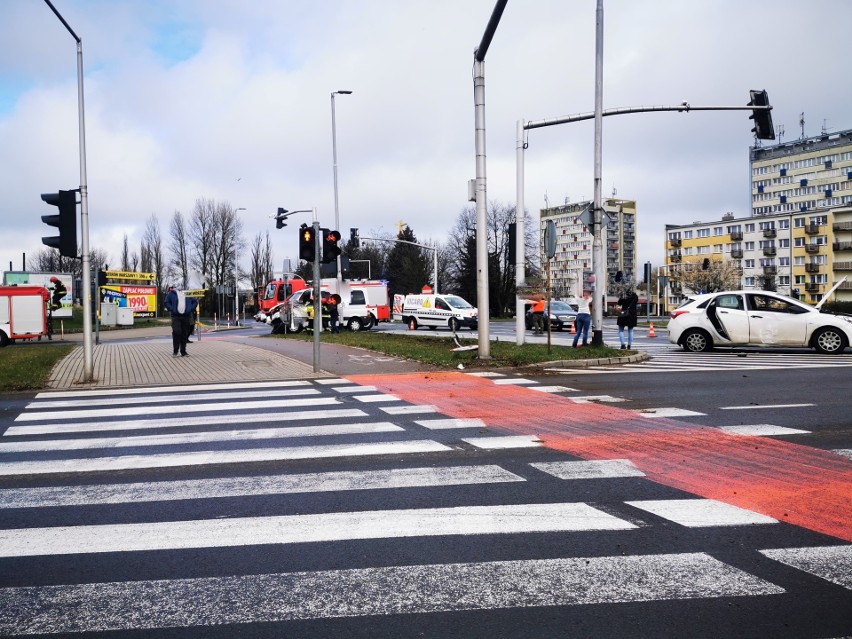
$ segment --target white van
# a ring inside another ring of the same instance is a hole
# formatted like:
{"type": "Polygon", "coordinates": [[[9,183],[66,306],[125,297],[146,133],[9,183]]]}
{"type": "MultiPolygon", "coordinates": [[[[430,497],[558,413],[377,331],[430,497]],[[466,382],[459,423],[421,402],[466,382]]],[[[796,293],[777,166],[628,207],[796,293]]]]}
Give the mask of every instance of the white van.
{"type": "Polygon", "coordinates": [[[418,295],[407,295],[404,300],[401,319],[413,330],[421,326],[428,326],[431,330],[440,327],[447,327],[454,331],[463,326],[475,331],[478,326],[478,310],[461,297],[454,295],[416,294],[418,295]]]}

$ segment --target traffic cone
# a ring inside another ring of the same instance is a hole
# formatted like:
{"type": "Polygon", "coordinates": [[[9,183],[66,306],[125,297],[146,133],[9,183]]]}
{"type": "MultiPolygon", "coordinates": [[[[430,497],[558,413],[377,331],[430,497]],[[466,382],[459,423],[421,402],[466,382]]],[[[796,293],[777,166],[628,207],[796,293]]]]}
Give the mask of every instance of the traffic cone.
{"type": "Polygon", "coordinates": [[[652,338],[656,337],[653,322],[651,322],[649,332],[647,337],[652,338]]]}
{"type": "Polygon", "coordinates": [[[572,322],[572,324],[570,334],[574,335],[575,333],[576,335],[576,322],[572,322]]]}
{"type": "Polygon", "coordinates": [[[411,319],[409,322],[409,330],[416,330],[416,323],[414,319],[411,319]]]}

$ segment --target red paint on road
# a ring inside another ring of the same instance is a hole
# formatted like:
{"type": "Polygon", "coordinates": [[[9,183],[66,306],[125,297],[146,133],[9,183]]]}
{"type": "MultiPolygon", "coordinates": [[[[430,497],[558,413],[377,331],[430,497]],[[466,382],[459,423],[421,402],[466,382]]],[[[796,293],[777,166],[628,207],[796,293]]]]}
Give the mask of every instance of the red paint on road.
{"type": "Polygon", "coordinates": [[[632,411],[596,403],[575,403],[566,397],[512,385],[496,385],[493,381],[458,373],[421,373],[402,375],[367,375],[348,378],[357,383],[376,386],[380,391],[393,394],[410,403],[435,405],[441,413],[455,418],[481,418],[489,427],[538,436],[547,447],[585,459],[628,458],[654,482],[764,514],[782,521],[852,542],[852,461],[827,451],[767,438],[729,435],[715,428],[663,418],[645,418],[632,411]]]}

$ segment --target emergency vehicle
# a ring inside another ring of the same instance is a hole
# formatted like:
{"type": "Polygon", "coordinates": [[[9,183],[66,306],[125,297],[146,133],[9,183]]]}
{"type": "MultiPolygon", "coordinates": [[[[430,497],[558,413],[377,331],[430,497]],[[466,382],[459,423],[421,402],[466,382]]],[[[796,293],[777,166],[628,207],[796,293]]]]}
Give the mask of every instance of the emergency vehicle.
{"type": "Polygon", "coordinates": [[[454,331],[463,326],[475,331],[478,327],[478,310],[462,298],[455,295],[433,294],[406,295],[404,301],[400,319],[409,326],[412,331],[421,326],[427,326],[433,330],[439,327],[447,327],[454,331]]]}
{"type": "Polygon", "coordinates": [[[260,287],[257,292],[258,314],[254,317],[260,321],[263,320],[261,313],[268,314],[272,308],[282,303],[295,292],[305,289],[307,287],[307,283],[300,275],[289,273],[280,279],[272,280],[264,287],[260,287]]]}
{"type": "MultiPolygon", "coordinates": [[[[354,280],[341,282],[339,287],[336,278],[321,279],[320,289],[323,300],[330,295],[337,294],[341,298],[338,307],[339,325],[348,327],[351,331],[367,330],[377,323],[390,321],[390,310],[387,283],[376,280],[354,280]]],[[[281,304],[282,309],[270,309],[268,322],[273,325],[273,332],[276,332],[275,311],[279,311],[277,320],[289,324],[289,330],[299,331],[307,327],[310,318],[307,308],[313,297],[313,288],[306,288],[293,293],[285,303],[281,304]],[[286,314],[290,316],[289,323],[285,318],[286,314]]]]}
{"type": "Polygon", "coordinates": [[[46,303],[50,296],[50,292],[42,286],[0,286],[0,347],[4,347],[11,341],[17,339],[39,338],[47,333],[47,322],[46,303]]]}

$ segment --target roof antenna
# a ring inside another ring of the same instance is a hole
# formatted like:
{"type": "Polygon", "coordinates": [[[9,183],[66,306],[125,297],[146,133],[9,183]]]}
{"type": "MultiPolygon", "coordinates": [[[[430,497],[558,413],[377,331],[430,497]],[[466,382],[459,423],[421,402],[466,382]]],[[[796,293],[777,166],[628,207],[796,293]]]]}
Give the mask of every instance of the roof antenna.
{"type": "Polygon", "coordinates": [[[777,129],[778,144],[781,144],[784,135],[785,129],[783,124],[780,124],[776,127],[777,129]]]}
{"type": "Polygon", "coordinates": [[[800,115],[800,122],[799,122],[801,129],[801,138],[799,139],[804,139],[805,137],[805,129],[804,131],[805,123],[805,115],[803,111],[800,115]]]}

